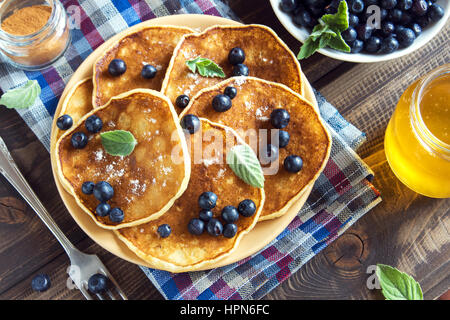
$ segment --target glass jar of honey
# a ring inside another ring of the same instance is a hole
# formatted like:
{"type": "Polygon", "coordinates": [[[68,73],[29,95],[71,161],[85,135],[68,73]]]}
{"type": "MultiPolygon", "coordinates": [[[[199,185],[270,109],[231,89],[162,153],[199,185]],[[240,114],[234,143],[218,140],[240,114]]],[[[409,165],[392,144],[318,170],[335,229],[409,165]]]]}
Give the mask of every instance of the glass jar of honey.
{"type": "Polygon", "coordinates": [[[60,1],[56,0],[4,0],[0,2],[0,51],[5,59],[11,64],[21,69],[28,70],[37,70],[45,68],[57,60],[66,50],[70,42],[70,33],[67,16],[64,8],[60,1]]]}
{"type": "Polygon", "coordinates": [[[413,83],[402,95],[387,128],[385,136],[385,151],[388,162],[395,175],[407,186],[414,191],[423,195],[436,198],[450,198],[450,63],[434,70],[429,74],[413,83]]]}

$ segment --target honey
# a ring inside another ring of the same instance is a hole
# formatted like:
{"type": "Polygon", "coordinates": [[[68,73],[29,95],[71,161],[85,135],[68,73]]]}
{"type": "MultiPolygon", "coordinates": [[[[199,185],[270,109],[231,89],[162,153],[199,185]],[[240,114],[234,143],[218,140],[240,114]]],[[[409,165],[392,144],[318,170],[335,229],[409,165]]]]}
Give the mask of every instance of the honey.
{"type": "Polygon", "coordinates": [[[407,186],[416,192],[426,196],[437,198],[445,198],[450,197],[450,63],[435,70],[429,75],[415,82],[404,92],[388,125],[385,136],[385,151],[388,162],[396,176],[407,186]]]}

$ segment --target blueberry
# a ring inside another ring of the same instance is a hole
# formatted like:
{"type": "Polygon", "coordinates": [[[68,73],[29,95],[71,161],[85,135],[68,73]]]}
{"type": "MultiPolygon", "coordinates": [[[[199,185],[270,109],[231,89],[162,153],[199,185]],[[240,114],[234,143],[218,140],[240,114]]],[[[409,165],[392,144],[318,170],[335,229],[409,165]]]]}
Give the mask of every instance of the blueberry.
{"type": "Polygon", "coordinates": [[[320,6],[311,6],[313,7],[309,7],[309,9],[313,17],[317,19],[323,16],[324,14],[324,7],[320,6]]]}
{"type": "Polygon", "coordinates": [[[398,0],[397,7],[399,9],[403,11],[407,11],[407,10],[411,9],[413,2],[413,0],[398,0]]]}
{"type": "Polygon", "coordinates": [[[265,164],[273,162],[277,159],[279,154],[279,150],[275,145],[271,144],[267,144],[266,146],[262,148],[261,153],[261,160],[263,164],[265,164]]]}
{"type": "Polygon", "coordinates": [[[203,233],[205,225],[205,222],[200,219],[196,218],[192,218],[194,219],[191,219],[188,225],[188,230],[191,234],[195,235],[199,235],[203,233]]]}
{"type": "Polygon", "coordinates": [[[428,9],[428,5],[427,1],[423,0],[413,0],[413,4],[411,10],[412,12],[418,16],[422,16],[426,14],[428,9]]]}
{"type": "Polygon", "coordinates": [[[221,216],[224,221],[228,223],[232,223],[238,220],[239,216],[238,210],[233,206],[229,205],[227,206],[226,206],[222,209],[221,216]]]}
{"type": "Polygon", "coordinates": [[[294,11],[298,5],[299,1],[297,0],[281,0],[280,3],[280,9],[284,12],[288,13],[294,11]]]}
{"type": "Polygon", "coordinates": [[[410,13],[406,12],[403,12],[402,15],[400,22],[400,24],[405,25],[406,25],[412,22],[413,21],[413,17],[410,13]]]}
{"type": "Polygon", "coordinates": [[[364,2],[361,0],[354,0],[350,2],[350,6],[349,8],[350,12],[357,14],[362,13],[364,9],[364,2]]]}
{"type": "Polygon", "coordinates": [[[102,202],[96,207],[96,211],[95,212],[97,216],[104,217],[108,215],[111,209],[110,205],[108,203],[104,202],[102,202]]]}
{"type": "Polygon", "coordinates": [[[215,96],[212,101],[212,106],[215,111],[220,112],[224,112],[230,109],[232,105],[232,104],[231,100],[229,96],[224,94],[219,94],[215,96]]]}
{"type": "Polygon", "coordinates": [[[286,127],[289,123],[290,119],[290,115],[288,111],[284,109],[281,108],[277,108],[279,109],[276,109],[271,112],[270,119],[272,126],[278,129],[281,129],[286,127]]]}
{"type": "Polygon", "coordinates": [[[254,202],[250,199],[246,199],[242,201],[241,201],[238,206],[238,213],[245,217],[251,217],[256,211],[256,206],[254,202]]]}
{"type": "Polygon", "coordinates": [[[289,172],[294,173],[298,172],[302,169],[303,163],[302,159],[299,156],[295,155],[290,155],[284,159],[284,168],[289,172]]]}
{"type": "Polygon", "coordinates": [[[364,46],[364,45],[363,41],[357,39],[352,43],[351,48],[351,53],[357,53],[361,52],[364,46]]]}
{"type": "Polygon", "coordinates": [[[31,286],[34,291],[43,292],[49,289],[51,285],[51,282],[49,276],[46,274],[38,274],[32,279],[31,284],[31,286]]]}
{"type": "Polygon", "coordinates": [[[235,98],[237,94],[237,90],[236,88],[231,86],[227,86],[224,91],[224,94],[228,96],[231,99],[235,98]]]}
{"type": "Polygon", "coordinates": [[[364,0],[364,3],[366,7],[370,6],[371,5],[378,5],[379,0],[364,0]]]}
{"type": "Polygon", "coordinates": [[[392,22],[388,21],[383,21],[381,25],[381,29],[383,34],[386,36],[387,36],[393,33],[395,29],[395,25],[392,22]]]}
{"type": "Polygon", "coordinates": [[[397,4],[397,0],[381,0],[380,3],[381,7],[385,9],[393,9],[397,4]]]}
{"type": "Polygon", "coordinates": [[[358,40],[359,39],[363,41],[364,41],[368,40],[371,36],[373,31],[373,28],[372,28],[366,24],[362,24],[364,25],[360,25],[356,28],[358,40]]]}
{"type": "Polygon", "coordinates": [[[290,135],[287,131],[281,130],[279,130],[279,136],[278,147],[281,148],[285,148],[288,144],[290,140],[290,135]]]}
{"type": "Polygon", "coordinates": [[[110,211],[109,216],[111,221],[117,223],[119,223],[123,221],[124,217],[124,212],[119,208],[112,208],[110,211]]]}
{"type": "Polygon", "coordinates": [[[232,238],[236,235],[237,231],[237,227],[236,224],[232,223],[229,223],[225,225],[223,229],[223,236],[227,238],[232,238]]]}
{"type": "Polygon", "coordinates": [[[238,64],[234,66],[232,74],[234,75],[232,76],[247,76],[249,75],[249,71],[248,67],[244,64],[238,64]]]}
{"type": "Polygon", "coordinates": [[[349,19],[349,27],[355,27],[359,24],[359,20],[358,16],[353,14],[349,14],[348,21],[349,19]]]}
{"type": "Polygon", "coordinates": [[[186,130],[191,134],[193,134],[199,130],[200,128],[200,121],[198,117],[194,115],[190,114],[188,114],[184,116],[181,121],[181,127],[186,130]]]}
{"type": "Polygon", "coordinates": [[[126,64],[123,60],[119,59],[113,59],[110,63],[108,67],[108,72],[109,72],[111,76],[119,76],[125,73],[127,68],[126,64]]]}
{"type": "Polygon", "coordinates": [[[416,37],[414,31],[408,28],[402,28],[404,29],[400,29],[397,33],[397,37],[399,44],[403,47],[407,47],[411,45],[414,41],[416,37]]]}
{"type": "Polygon", "coordinates": [[[189,97],[186,95],[182,94],[176,98],[176,106],[182,109],[186,108],[190,101],[189,97]]]}
{"type": "Polygon", "coordinates": [[[57,127],[61,130],[67,130],[72,127],[73,123],[73,120],[70,115],[64,114],[58,118],[56,123],[57,127]]]}
{"type": "Polygon", "coordinates": [[[416,37],[420,35],[422,33],[422,29],[418,23],[414,23],[410,25],[409,28],[415,33],[416,37]]]}
{"type": "Polygon", "coordinates": [[[375,53],[380,49],[381,43],[381,39],[377,37],[373,36],[367,40],[365,44],[365,49],[366,51],[371,53],[375,53]]]}
{"type": "Polygon", "coordinates": [[[229,62],[233,65],[242,64],[245,60],[245,55],[244,51],[240,48],[238,47],[234,47],[236,48],[231,49],[229,53],[228,58],[229,62]]]}
{"type": "Polygon", "coordinates": [[[317,20],[311,16],[311,15],[308,11],[304,10],[300,10],[294,15],[293,20],[295,24],[302,26],[306,28],[310,28],[314,27],[317,23],[317,20]]]}
{"type": "Polygon", "coordinates": [[[107,182],[103,181],[101,181],[96,184],[95,185],[93,191],[94,196],[97,200],[101,202],[105,202],[111,199],[114,195],[114,190],[112,186],[107,182]]]}
{"type": "Polygon", "coordinates": [[[343,38],[347,44],[351,43],[356,40],[357,36],[357,33],[355,29],[351,27],[349,27],[349,28],[342,32],[341,34],[343,38]]]}
{"type": "Polygon", "coordinates": [[[389,10],[388,17],[389,20],[397,23],[400,22],[401,22],[403,13],[401,10],[397,9],[391,9],[393,10],[389,10]]]}
{"type": "Polygon", "coordinates": [[[199,196],[198,201],[199,207],[203,209],[209,210],[213,209],[216,205],[217,200],[217,196],[215,193],[208,191],[209,192],[204,192],[199,196]]]}
{"type": "Polygon", "coordinates": [[[209,220],[206,226],[206,229],[209,234],[213,236],[217,236],[221,235],[223,230],[223,226],[221,222],[217,219],[213,218],[214,219],[209,220]]]}
{"type": "Polygon", "coordinates": [[[393,52],[397,50],[399,46],[397,39],[391,36],[384,39],[383,40],[381,44],[380,51],[381,53],[388,54],[393,52]]]}
{"type": "Polygon", "coordinates": [[[108,279],[105,275],[98,273],[91,276],[88,281],[88,290],[95,294],[101,293],[107,289],[108,285],[108,279]]]}
{"type": "Polygon", "coordinates": [[[199,217],[202,221],[206,222],[213,218],[213,212],[210,210],[202,209],[199,213],[199,217]]]}
{"type": "Polygon", "coordinates": [[[89,195],[93,193],[93,191],[95,184],[91,181],[87,181],[82,184],[82,188],[81,189],[84,194],[89,195]]]}
{"type": "Polygon", "coordinates": [[[141,72],[141,76],[146,79],[151,79],[155,77],[157,73],[157,69],[152,65],[149,64],[145,65],[144,65],[141,72]]]}
{"type": "Polygon", "coordinates": [[[430,21],[429,20],[428,16],[426,15],[422,16],[420,16],[415,19],[415,23],[416,21],[421,27],[422,28],[426,28],[428,25],[430,21]]]}
{"type": "Polygon", "coordinates": [[[81,132],[76,132],[72,135],[71,139],[71,143],[73,147],[77,149],[81,149],[85,147],[86,146],[88,142],[88,138],[85,133],[81,132]]]}
{"type": "Polygon", "coordinates": [[[163,224],[158,227],[157,231],[161,238],[167,238],[171,233],[171,227],[167,224],[163,224]]]}
{"type": "Polygon", "coordinates": [[[85,122],[85,126],[88,131],[92,133],[97,133],[102,129],[103,123],[101,119],[97,116],[96,115],[92,115],[88,117],[85,122]]]}
{"type": "Polygon", "coordinates": [[[440,5],[436,4],[433,4],[429,7],[427,15],[430,21],[432,22],[436,22],[441,19],[444,15],[445,14],[444,10],[440,5]]]}

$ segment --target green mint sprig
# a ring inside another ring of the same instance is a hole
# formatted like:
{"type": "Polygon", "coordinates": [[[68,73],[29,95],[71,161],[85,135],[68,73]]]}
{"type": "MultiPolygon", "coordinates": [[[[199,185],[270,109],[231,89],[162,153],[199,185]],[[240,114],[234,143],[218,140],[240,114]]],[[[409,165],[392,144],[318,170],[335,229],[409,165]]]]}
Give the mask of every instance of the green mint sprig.
{"type": "Polygon", "coordinates": [[[340,3],[336,14],[325,14],[319,19],[319,23],[314,27],[312,32],[300,49],[297,58],[299,60],[308,58],[318,50],[328,46],[329,47],[340,51],[349,52],[351,51],[351,49],[344,40],[341,35],[342,32],[349,28],[348,15],[349,15],[346,1],[342,0],[340,3]]]}
{"type": "Polygon", "coordinates": [[[247,145],[237,145],[230,149],[230,150],[227,154],[226,159],[227,163],[235,174],[241,179],[248,184],[255,187],[260,188],[264,188],[264,177],[262,169],[259,161],[256,155],[252,149],[247,145]]]}
{"type": "Polygon", "coordinates": [[[382,293],[387,300],[423,300],[423,294],[419,283],[416,281],[409,275],[393,267],[387,265],[381,264],[377,264],[376,273],[379,282],[382,289],[382,293]]]}
{"type": "Polygon", "coordinates": [[[127,156],[132,153],[137,143],[132,133],[128,131],[120,130],[111,131],[100,133],[101,142],[106,152],[111,155],[116,156],[127,156]]]}
{"type": "Polygon", "coordinates": [[[9,90],[2,95],[0,99],[0,105],[3,105],[11,109],[22,109],[27,108],[34,104],[35,100],[39,96],[41,92],[41,88],[36,80],[28,80],[23,86],[13,89],[9,90]]]}
{"type": "Polygon", "coordinates": [[[198,57],[197,58],[190,60],[186,61],[186,64],[189,69],[194,73],[198,72],[201,76],[208,77],[217,77],[224,78],[225,76],[223,69],[211,60],[206,58],[198,57]]]}

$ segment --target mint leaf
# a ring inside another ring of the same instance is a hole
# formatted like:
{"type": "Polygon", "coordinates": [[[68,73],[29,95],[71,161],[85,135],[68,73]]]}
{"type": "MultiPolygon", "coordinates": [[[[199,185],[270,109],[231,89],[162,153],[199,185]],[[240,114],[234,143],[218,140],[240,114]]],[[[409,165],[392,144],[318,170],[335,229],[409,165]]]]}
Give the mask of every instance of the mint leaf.
{"type": "Polygon", "coordinates": [[[412,277],[407,274],[402,272],[395,268],[390,266],[381,264],[377,264],[376,274],[382,289],[383,294],[387,300],[423,300],[423,294],[419,283],[415,281],[412,277]]]}
{"type": "Polygon", "coordinates": [[[11,109],[20,109],[27,108],[34,104],[35,100],[39,96],[41,92],[41,88],[36,80],[28,80],[26,84],[20,87],[13,89],[9,90],[2,95],[0,99],[0,105],[3,105],[11,109]]]}
{"type": "Polygon", "coordinates": [[[211,60],[206,58],[198,57],[197,58],[190,60],[186,61],[186,64],[190,70],[194,73],[198,72],[201,76],[208,77],[217,77],[224,78],[225,74],[221,67],[219,66],[211,60]]]}
{"type": "Polygon", "coordinates": [[[305,42],[300,49],[299,54],[298,52],[297,59],[299,60],[307,58],[311,56],[316,51],[319,49],[319,42],[318,40],[314,41],[312,38],[308,38],[305,42]]]}
{"type": "Polygon", "coordinates": [[[100,133],[101,142],[106,152],[111,155],[116,156],[127,156],[132,153],[137,143],[132,133],[128,131],[120,130],[111,131],[100,133]]]}
{"type": "Polygon", "coordinates": [[[264,177],[262,169],[259,161],[256,155],[252,149],[247,145],[237,145],[230,149],[227,155],[226,159],[227,163],[235,174],[245,182],[250,185],[259,188],[264,188],[264,177]]]}
{"type": "Polygon", "coordinates": [[[321,17],[321,20],[327,25],[334,31],[336,32],[340,32],[344,31],[349,28],[348,15],[348,9],[346,1],[341,1],[339,5],[338,10],[336,14],[326,14],[321,17]]]}
{"type": "Polygon", "coordinates": [[[346,52],[350,52],[351,50],[351,48],[350,48],[342,37],[343,36],[339,33],[336,37],[330,39],[329,43],[328,41],[328,46],[334,49],[346,52]]]}

